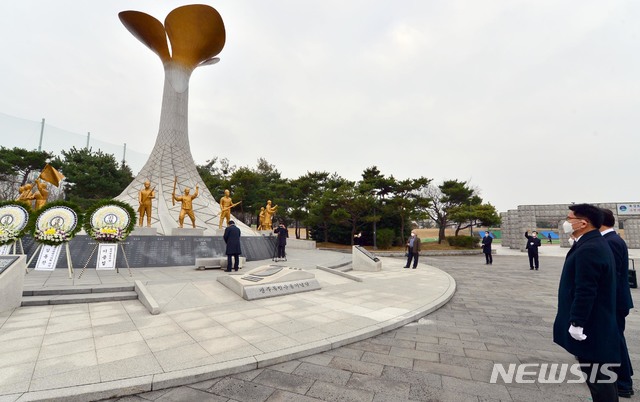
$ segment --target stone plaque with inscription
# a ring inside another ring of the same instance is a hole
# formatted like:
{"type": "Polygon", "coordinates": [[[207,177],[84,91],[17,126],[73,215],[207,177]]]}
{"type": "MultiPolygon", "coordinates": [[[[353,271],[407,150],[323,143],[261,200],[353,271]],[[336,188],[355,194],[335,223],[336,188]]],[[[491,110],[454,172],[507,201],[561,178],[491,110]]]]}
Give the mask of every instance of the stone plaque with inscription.
{"type": "Polygon", "coordinates": [[[298,268],[276,264],[271,264],[255,268],[246,273],[238,274],[233,274],[218,276],[217,280],[231,290],[246,300],[253,300],[286,295],[296,293],[317,290],[321,288],[314,274],[298,268]]]}

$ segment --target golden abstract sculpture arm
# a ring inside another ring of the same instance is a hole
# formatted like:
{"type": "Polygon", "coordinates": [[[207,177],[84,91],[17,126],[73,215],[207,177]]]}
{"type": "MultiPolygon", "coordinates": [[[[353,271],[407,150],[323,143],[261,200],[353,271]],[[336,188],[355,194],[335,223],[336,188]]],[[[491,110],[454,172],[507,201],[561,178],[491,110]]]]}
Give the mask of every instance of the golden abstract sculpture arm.
{"type": "Polygon", "coordinates": [[[223,21],[219,13],[212,7],[205,5],[187,5],[175,9],[166,16],[164,27],[160,21],[149,15],[138,11],[122,11],[119,15],[120,20],[131,33],[159,56],[163,63],[172,61],[190,70],[202,64],[208,64],[212,62],[214,57],[222,51],[226,40],[226,34],[223,21]],[[171,55],[167,42],[167,35],[171,44],[171,55]]]}

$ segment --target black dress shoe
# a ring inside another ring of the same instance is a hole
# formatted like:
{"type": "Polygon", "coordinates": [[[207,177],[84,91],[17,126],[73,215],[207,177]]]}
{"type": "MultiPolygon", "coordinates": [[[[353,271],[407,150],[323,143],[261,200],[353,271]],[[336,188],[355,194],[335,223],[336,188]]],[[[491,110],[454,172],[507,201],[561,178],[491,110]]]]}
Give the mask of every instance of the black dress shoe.
{"type": "Polygon", "coordinates": [[[410,268],[408,266],[404,266],[403,268],[410,268]]]}
{"type": "Polygon", "coordinates": [[[231,270],[226,270],[223,272],[231,272],[231,270]]]}
{"type": "Polygon", "coordinates": [[[632,395],[634,395],[634,393],[633,389],[629,389],[631,390],[618,390],[618,396],[624,398],[631,398],[632,395]]]}
{"type": "Polygon", "coordinates": [[[534,270],[533,266],[532,268],[531,266],[530,270],[534,270]]]}

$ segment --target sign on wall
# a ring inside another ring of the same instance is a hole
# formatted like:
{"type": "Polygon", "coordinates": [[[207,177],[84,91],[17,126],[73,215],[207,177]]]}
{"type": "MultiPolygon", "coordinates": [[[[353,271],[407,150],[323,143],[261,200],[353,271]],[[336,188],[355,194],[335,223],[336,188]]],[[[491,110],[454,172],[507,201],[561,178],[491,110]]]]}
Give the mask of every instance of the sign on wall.
{"type": "Polygon", "coordinates": [[[617,211],[618,215],[640,215],[640,203],[634,203],[630,204],[617,204],[617,211]]]}

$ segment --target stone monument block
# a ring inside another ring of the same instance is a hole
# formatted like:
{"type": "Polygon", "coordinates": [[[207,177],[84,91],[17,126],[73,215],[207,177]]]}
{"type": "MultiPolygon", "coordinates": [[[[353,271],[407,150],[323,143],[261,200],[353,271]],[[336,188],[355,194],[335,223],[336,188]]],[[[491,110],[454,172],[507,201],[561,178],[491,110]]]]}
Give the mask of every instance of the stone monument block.
{"type": "Polygon", "coordinates": [[[382,270],[382,263],[379,258],[362,247],[360,246],[352,246],[352,266],[354,271],[363,271],[374,272],[382,270]]]}
{"type": "Polygon", "coordinates": [[[298,268],[274,264],[271,264],[255,268],[246,273],[241,273],[218,276],[217,280],[225,286],[246,300],[253,300],[304,292],[321,289],[321,287],[314,274],[298,268]]]}
{"type": "Polygon", "coordinates": [[[2,255],[0,258],[0,312],[20,307],[22,299],[24,281],[24,277],[26,270],[26,255],[2,255]]]}
{"type": "MultiPolygon", "coordinates": [[[[226,256],[222,257],[198,258],[195,261],[196,269],[200,270],[211,269],[226,269],[228,260],[226,256]]],[[[246,257],[240,255],[239,260],[239,268],[243,268],[246,262],[246,257]]]]}
{"type": "Polygon", "coordinates": [[[315,250],[316,248],[316,241],[312,240],[306,240],[300,239],[290,238],[288,239],[287,240],[287,247],[289,248],[296,249],[315,250]]]}

